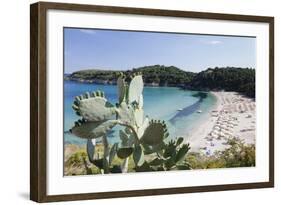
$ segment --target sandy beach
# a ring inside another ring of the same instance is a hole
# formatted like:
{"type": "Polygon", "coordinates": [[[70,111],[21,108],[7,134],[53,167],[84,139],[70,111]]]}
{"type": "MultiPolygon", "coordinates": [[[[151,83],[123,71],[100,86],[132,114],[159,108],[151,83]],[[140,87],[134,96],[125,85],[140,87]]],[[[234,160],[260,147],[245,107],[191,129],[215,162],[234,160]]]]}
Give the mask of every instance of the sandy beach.
{"type": "Polygon", "coordinates": [[[224,150],[228,145],[225,144],[228,138],[237,137],[241,139],[246,143],[255,143],[255,132],[256,116],[255,112],[256,108],[254,100],[241,95],[235,92],[222,92],[212,92],[212,94],[216,96],[217,102],[215,108],[210,111],[207,116],[202,122],[199,126],[194,128],[187,137],[187,142],[189,142],[191,146],[191,151],[204,153],[208,155],[212,155],[215,151],[224,150]]]}

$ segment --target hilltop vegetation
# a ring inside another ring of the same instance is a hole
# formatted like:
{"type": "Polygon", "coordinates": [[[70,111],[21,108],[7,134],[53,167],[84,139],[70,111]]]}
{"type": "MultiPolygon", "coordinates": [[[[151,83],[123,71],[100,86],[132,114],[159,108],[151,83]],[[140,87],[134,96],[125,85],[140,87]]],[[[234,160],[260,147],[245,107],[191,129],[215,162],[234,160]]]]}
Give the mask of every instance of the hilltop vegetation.
{"type": "MultiPolygon", "coordinates": [[[[184,71],[178,68],[173,66],[154,65],[152,66],[146,66],[138,68],[134,68],[131,70],[123,71],[128,77],[133,73],[137,72],[141,72],[143,76],[144,83],[147,85],[158,86],[175,86],[184,85],[190,82],[195,75],[195,73],[189,72],[184,71]]],[[[115,84],[116,82],[117,76],[120,71],[91,69],[93,70],[83,70],[72,73],[69,77],[72,80],[76,80],[84,82],[94,83],[115,84]]]]}
{"type": "Polygon", "coordinates": [[[121,72],[119,71],[104,70],[94,69],[91,69],[87,70],[82,70],[71,73],[68,77],[70,80],[74,80],[89,81],[89,82],[92,80],[101,80],[114,81],[116,80],[116,76],[117,72],[121,72]]]}
{"type": "MultiPolygon", "coordinates": [[[[144,84],[150,86],[174,86],[181,87],[186,89],[207,91],[212,90],[217,90],[234,91],[239,92],[253,98],[255,97],[255,69],[249,68],[225,67],[217,68],[209,68],[206,70],[198,73],[188,72],[174,66],[153,65],[151,66],[147,66],[136,68],[131,69],[133,70],[122,71],[128,76],[135,72],[141,72],[143,76],[144,84]]],[[[66,77],[66,79],[73,80],[90,83],[112,84],[116,84],[117,75],[121,71],[91,69],[93,70],[83,70],[75,72],[66,77]]]]}
{"type": "Polygon", "coordinates": [[[218,68],[217,67],[213,69],[210,68],[197,74],[188,85],[189,88],[196,90],[217,90],[234,91],[242,93],[250,97],[255,97],[255,69],[247,68],[236,68],[234,67],[218,68]]]}
{"type": "Polygon", "coordinates": [[[161,86],[167,86],[167,85],[171,86],[184,85],[190,82],[196,74],[191,72],[187,72],[180,69],[174,66],[169,66],[169,67],[162,65],[155,65],[153,66],[146,66],[138,68],[135,68],[131,71],[136,72],[141,72],[143,76],[144,82],[150,84],[158,84],[161,86]]]}

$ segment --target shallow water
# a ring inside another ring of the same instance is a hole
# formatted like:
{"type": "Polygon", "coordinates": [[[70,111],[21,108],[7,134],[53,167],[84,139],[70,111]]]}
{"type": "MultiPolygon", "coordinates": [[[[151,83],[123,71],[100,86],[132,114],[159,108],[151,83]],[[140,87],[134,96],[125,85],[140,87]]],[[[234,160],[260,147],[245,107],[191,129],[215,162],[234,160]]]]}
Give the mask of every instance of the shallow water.
{"type": "MultiPolygon", "coordinates": [[[[205,98],[200,98],[200,96],[196,96],[197,91],[188,91],[173,87],[145,87],[143,92],[144,98],[144,107],[145,115],[148,115],[150,119],[158,119],[166,121],[171,138],[182,136],[187,136],[190,131],[207,116],[208,112],[212,109],[216,102],[216,98],[212,94],[208,93],[205,98]],[[202,111],[202,113],[197,113],[198,109],[202,111]]],[[[114,105],[117,101],[117,87],[114,85],[107,85],[89,84],[70,81],[65,81],[64,84],[64,143],[67,144],[85,144],[86,140],[77,137],[70,134],[68,131],[73,125],[75,121],[80,118],[74,112],[71,107],[75,96],[80,95],[88,91],[100,90],[104,91],[107,99],[114,105]]],[[[109,142],[113,143],[119,140],[119,138],[115,131],[110,133],[109,142]]]]}

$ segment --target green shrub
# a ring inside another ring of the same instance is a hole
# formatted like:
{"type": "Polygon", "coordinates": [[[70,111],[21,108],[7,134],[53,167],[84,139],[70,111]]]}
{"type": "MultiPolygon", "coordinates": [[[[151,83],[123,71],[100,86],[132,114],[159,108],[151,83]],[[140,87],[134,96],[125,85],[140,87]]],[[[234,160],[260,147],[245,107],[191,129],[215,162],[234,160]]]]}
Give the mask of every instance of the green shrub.
{"type": "Polygon", "coordinates": [[[224,150],[215,152],[213,155],[209,156],[196,152],[192,152],[187,155],[186,160],[190,165],[192,169],[198,169],[221,168],[244,167],[251,167],[255,166],[255,145],[253,144],[245,144],[241,139],[237,138],[230,138],[225,144],[229,146],[224,150]]]}
{"type": "Polygon", "coordinates": [[[224,159],[226,168],[227,167],[250,167],[255,166],[255,145],[253,144],[246,144],[241,140],[238,138],[231,138],[233,139],[229,139],[227,143],[227,144],[231,146],[225,150],[220,152],[219,155],[220,156],[224,159]]]}

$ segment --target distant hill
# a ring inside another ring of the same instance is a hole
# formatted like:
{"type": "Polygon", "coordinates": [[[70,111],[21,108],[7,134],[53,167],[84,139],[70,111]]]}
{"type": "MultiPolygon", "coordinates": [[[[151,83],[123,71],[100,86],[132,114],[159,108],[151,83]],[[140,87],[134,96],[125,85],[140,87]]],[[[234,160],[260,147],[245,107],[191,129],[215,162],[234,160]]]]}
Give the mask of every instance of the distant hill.
{"type": "MultiPolygon", "coordinates": [[[[195,73],[189,72],[184,71],[174,66],[154,65],[150,66],[146,66],[138,68],[134,68],[131,70],[121,71],[127,75],[136,72],[142,72],[143,78],[145,85],[158,86],[183,86],[190,82],[195,75],[195,73]]],[[[120,71],[106,70],[93,69],[89,70],[83,70],[72,73],[67,79],[72,80],[76,80],[82,82],[94,83],[111,84],[116,84],[116,80],[117,76],[120,71]]]]}
{"type": "Polygon", "coordinates": [[[102,70],[96,69],[90,69],[88,70],[82,70],[74,72],[67,76],[65,79],[70,80],[89,83],[103,83],[101,84],[113,83],[114,85],[114,81],[116,84],[117,73],[121,71],[102,70]]]}
{"type": "Polygon", "coordinates": [[[152,84],[153,83],[158,84],[161,86],[173,86],[182,85],[182,86],[190,82],[196,74],[191,72],[187,72],[178,68],[174,66],[167,66],[169,67],[162,65],[155,65],[151,66],[146,66],[132,69],[133,72],[141,72],[143,76],[144,82],[148,84],[152,84]]]}
{"type": "Polygon", "coordinates": [[[116,80],[119,72],[124,72],[128,77],[131,73],[142,72],[144,83],[148,86],[174,86],[192,90],[197,90],[206,91],[215,90],[236,91],[251,97],[255,97],[255,69],[249,68],[225,67],[217,68],[209,68],[198,73],[188,72],[174,66],[154,65],[150,66],[146,66],[132,69],[132,70],[123,71],[107,70],[94,69],[78,71],[66,76],[65,79],[88,83],[109,84],[116,84],[116,80]]]}
{"type": "Polygon", "coordinates": [[[196,75],[194,77],[190,83],[188,84],[188,88],[196,90],[217,90],[234,91],[242,93],[250,97],[255,97],[255,69],[247,68],[243,68],[229,67],[221,68],[215,67],[217,68],[208,68],[207,70],[200,72],[196,75]]]}

